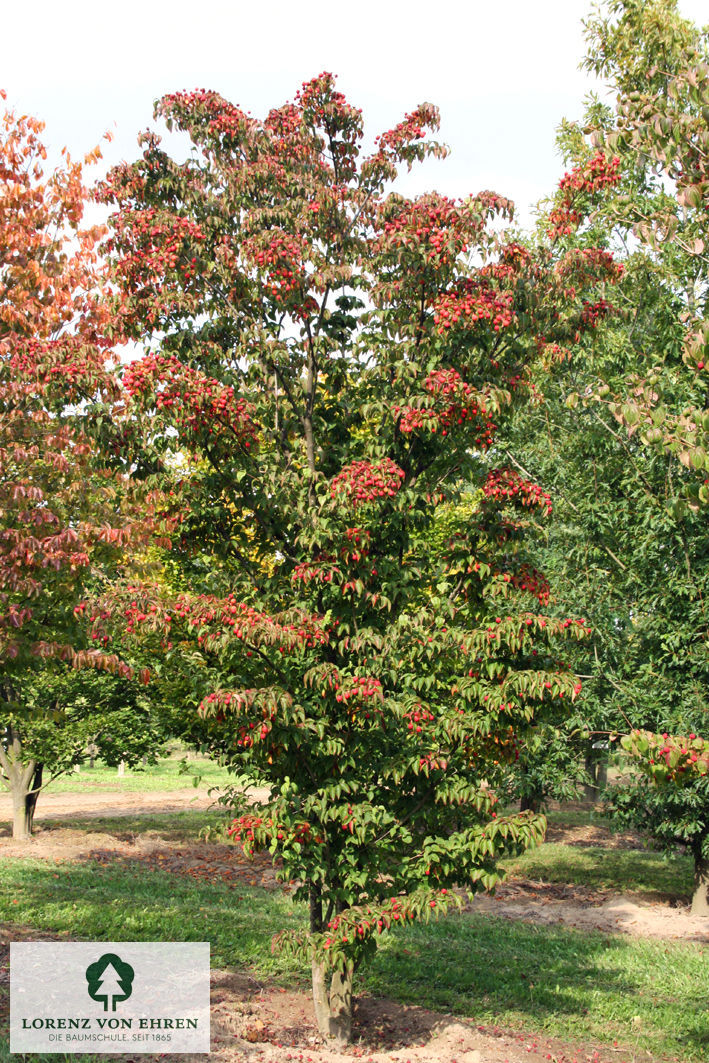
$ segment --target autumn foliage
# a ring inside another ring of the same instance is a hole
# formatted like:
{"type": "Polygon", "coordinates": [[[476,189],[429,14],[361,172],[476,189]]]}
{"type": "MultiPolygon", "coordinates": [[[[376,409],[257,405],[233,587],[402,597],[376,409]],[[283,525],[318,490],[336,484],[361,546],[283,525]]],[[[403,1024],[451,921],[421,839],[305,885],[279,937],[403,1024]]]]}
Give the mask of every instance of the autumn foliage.
{"type": "Polygon", "coordinates": [[[29,708],[22,693],[26,679],[45,669],[94,667],[128,679],[133,672],[109,644],[109,637],[91,638],[84,622],[83,596],[112,573],[125,545],[158,530],[145,491],[136,507],[125,470],[109,467],[99,439],[120,390],[111,366],[115,317],[105,297],[106,277],[97,252],[100,231],[81,227],[86,197],[81,165],[68,157],[48,175],[40,121],[6,111],[0,119],[0,634],[1,702],[0,778],[13,792],[16,837],[28,834],[43,769],[32,741],[34,724],[45,725],[53,707],[29,708]]]}

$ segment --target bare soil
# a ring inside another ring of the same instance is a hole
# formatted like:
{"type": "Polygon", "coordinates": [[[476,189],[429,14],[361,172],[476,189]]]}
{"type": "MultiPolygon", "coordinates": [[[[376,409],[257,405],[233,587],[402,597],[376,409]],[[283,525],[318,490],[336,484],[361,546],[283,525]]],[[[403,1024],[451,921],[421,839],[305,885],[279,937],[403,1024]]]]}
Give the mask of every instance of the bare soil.
{"type": "MultiPolygon", "coordinates": [[[[260,983],[242,972],[216,971],[212,972],[212,1053],[213,1063],[341,1063],[358,1058],[370,1063],[585,1063],[616,1063],[632,1056],[592,1045],[578,1046],[489,1026],[477,1026],[459,1018],[364,995],[356,1001],[353,1043],[345,1052],[326,1047],[316,1033],[309,994],[260,983]]],[[[134,833],[130,830],[99,833],[61,826],[43,827],[42,822],[68,818],[165,812],[208,806],[211,799],[191,789],[173,792],[90,794],[91,809],[87,811],[87,794],[44,794],[35,837],[28,843],[12,842],[8,828],[0,828],[0,858],[22,860],[126,862],[137,868],[151,866],[198,878],[219,878],[235,888],[247,883],[280,890],[272,863],[265,854],[249,860],[235,847],[217,842],[183,843],[166,839],[157,832],[134,833]]],[[[495,896],[478,895],[468,908],[506,918],[541,924],[558,923],[587,930],[709,942],[709,920],[691,916],[688,909],[674,906],[667,898],[613,894],[609,891],[512,879],[498,888],[495,896]]],[[[633,835],[612,835],[600,826],[549,829],[547,839],[581,846],[638,847],[633,835]]],[[[0,926],[0,1019],[6,1019],[7,996],[2,983],[8,980],[9,940],[34,939],[38,932],[13,926],[0,926]]],[[[118,1060],[151,1063],[153,1056],[114,1057],[118,1060]]],[[[175,1056],[176,1063],[198,1063],[205,1057],[175,1056]]],[[[0,819],[9,813],[0,800],[0,819]]]]}
{"type": "MultiPolygon", "coordinates": [[[[214,802],[208,794],[191,788],[170,791],[138,792],[108,792],[95,789],[88,789],[82,792],[58,793],[48,792],[42,793],[37,803],[36,824],[40,827],[43,821],[62,818],[85,819],[101,816],[127,816],[140,813],[157,813],[207,808],[214,802]]],[[[10,821],[12,814],[12,805],[9,793],[0,791],[0,832],[3,820],[10,821]]]]}

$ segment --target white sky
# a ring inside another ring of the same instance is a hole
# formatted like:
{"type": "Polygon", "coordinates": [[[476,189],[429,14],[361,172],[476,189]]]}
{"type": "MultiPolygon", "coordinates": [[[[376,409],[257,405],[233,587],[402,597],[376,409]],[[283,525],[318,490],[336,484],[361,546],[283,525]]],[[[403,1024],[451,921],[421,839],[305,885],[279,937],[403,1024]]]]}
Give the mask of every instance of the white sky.
{"type": "MultiPolygon", "coordinates": [[[[104,151],[108,163],[137,156],[136,134],[152,123],[152,101],[167,92],[198,87],[212,88],[257,117],[294,96],[301,82],[327,69],[338,75],[338,86],[351,103],[363,109],[368,139],[390,127],[425,99],[438,105],[442,116],[440,137],[453,149],[446,161],[431,160],[413,173],[401,190],[411,194],[431,189],[456,196],[489,188],[516,201],[521,222],[529,219],[529,206],[551,191],[563,170],[555,149],[555,129],[562,117],[581,118],[583,97],[596,86],[577,67],[585,51],[581,21],[590,11],[590,0],[410,0],[361,0],[339,5],[333,0],[261,0],[190,0],[120,0],[116,5],[90,0],[38,0],[27,6],[6,1],[2,6],[3,55],[0,82],[12,107],[46,121],[45,141],[55,150],[64,145],[77,157],[95,145],[109,128],[116,138],[104,151]]],[[[701,24],[707,18],[706,0],[679,0],[681,13],[701,24]]]]}

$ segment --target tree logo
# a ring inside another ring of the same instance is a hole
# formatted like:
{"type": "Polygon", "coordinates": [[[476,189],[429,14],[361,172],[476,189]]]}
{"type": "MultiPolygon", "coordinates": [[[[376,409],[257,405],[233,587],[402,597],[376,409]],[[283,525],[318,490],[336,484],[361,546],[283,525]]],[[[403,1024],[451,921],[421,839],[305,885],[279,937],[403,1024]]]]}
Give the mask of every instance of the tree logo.
{"type": "Polygon", "coordinates": [[[134,969],[127,963],[123,961],[116,954],[106,953],[86,969],[86,976],[89,996],[96,1001],[103,1001],[105,1011],[115,1011],[117,1002],[127,1000],[131,995],[134,976],[134,969]]]}

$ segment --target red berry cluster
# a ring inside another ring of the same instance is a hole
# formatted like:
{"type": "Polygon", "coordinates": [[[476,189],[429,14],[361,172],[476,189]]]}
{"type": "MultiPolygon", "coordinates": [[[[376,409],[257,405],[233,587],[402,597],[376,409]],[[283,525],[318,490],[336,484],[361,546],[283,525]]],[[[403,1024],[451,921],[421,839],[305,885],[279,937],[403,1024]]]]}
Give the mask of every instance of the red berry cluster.
{"type": "Polygon", "coordinates": [[[178,595],[171,612],[142,593],[139,588],[132,588],[140,593],[123,610],[130,631],[143,624],[148,630],[169,634],[175,620],[184,621],[190,631],[199,631],[197,643],[205,647],[215,644],[227,636],[231,636],[253,647],[275,648],[282,653],[294,651],[302,647],[311,648],[318,644],[327,643],[328,637],[318,618],[297,610],[292,610],[281,618],[272,617],[236,600],[233,593],[222,599],[209,595],[178,595]],[[291,622],[294,614],[298,622],[291,622]]]}
{"type": "Polygon", "coordinates": [[[540,486],[524,479],[515,471],[511,469],[500,469],[490,472],[483,486],[483,493],[488,498],[497,500],[506,499],[527,507],[538,507],[546,510],[548,516],[552,511],[552,504],[550,495],[544,492],[540,486]]]}
{"type": "Polygon", "coordinates": [[[359,702],[375,697],[379,700],[383,700],[383,691],[381,682],[373,677],[352,677],[340,683],[335,683],[334,688],[338,691],[335,701],[345,703],[353,699],[359,702]]]}
{"type": "Polygon", "coordinates": [[[574,206],[581,194],[592,194],[605,187],[617,184],[620,180],[620,160],[617,155],[609,159],[602,151],[598,151],[586,161],[564,176],[559,183],[561,204],[550,212],[548,234],[552,238],[569,234],[577,228],[582,219],[582,215],[574,206]]]}
{"type": "MultiPolygon", "coordinates": [[[[406,897],[392,897],[375,910],[368,906],[364,911],[358,910],[354,917],[346,911],[328,922],[329,936],[323,941],[323,948],[327,950],[342,944],[349,944],[375,934],[381,934],[395,924],[402,925],[407,921],[413,921],[419,914],[406,897]]],[[[429,908],[435,910],[437,906],[436,898],[429,901],[429,908]]],[[[442,888],[436,896],[445,897],[448,891],[442,888]]]]}
{"type": "Polygon", "coordinates": [[[491,433],[494,428],[491,420],[474,389],[464,381],[458,372],[452,369],[443,369],[430,372],[423,384],[429,393],[446,401],[444,408],[432,407],[394,407],[394,414],[400,417],[399,427],[402,432],[408,433],[427,426],[434,432],[440,427],[444,436],[449,428],[462,425],[473,418],[483,419],[484,435],[476,442],[481,443],[485,437],[491,443],[491,433]]]}
{"type": "Polygon", "coordinates": [[[548,581],[542,573],[525,563],[515,573],[505,574],[504,580],[519,589],[533,594],[543,606],[548,605],[550,597],[550,586],[548,581]]]}
{"type": "Polygon", "coordinates": [[[369,531],[365,529],[357,527],[351,527],[346,529],[346,536],[348,543],[340,549],[340,553],[343,558],[354,561],[359,561],[365,559],[369,554],[369,544],[371,539],[371,535],[369,531]]]}
{"type": "Polygon", "coordinates": [[[184,281],[197,275],[196,257],[186,257],[191,241],[205,241],[205,234],[197,223],[179,215],[159,213],[153,207],[139,211],[124,211],[115,218],[117,239],[109,241],[109,249],[119,242],[128,250],[117,263],[117,272],[124,277],[128,290],[134,292],[143,288],[159,289],[161,278],[171,271],[176,269],[181,258],[186,258],[180,268],[184,281]]]}
{"type": "MultiPolygon", "coordinates": [[[[334,89],[335,79],[332,73],[324,70],[321,74],[303,83],[297,93],[296,98],[303,108],[311,111],[321,120],[326,118],[332,109],[350,109],[343,94],[334,89]]],[[[350,108],[360,115],[359,110],[350,108]]]]}
{"type": "Polygon", "coordinates": [[[516,319],[513,293],[508,291],[500,291],[492,287],[487,279],[480,275],[475,278],[468,278],[455,287],[439,296],[434,307],[434,320],[440,334],[456,326],[471,327],[482,321],[491,322],[494,332],[510,327],[516,319]]]}
{"type": "Polygon", "coordinates": [[[270,817],[263,817],[252,814],[246,814],[234,820],[227,833],[230,837],[241,842],[243,851],[249,855],[253,854],[257,845],[262,846],[270,839],[281,841],[296,842],[302,844],[313,842],[321,845],[325,839],[313,836],[311,825],[307,822],[296,823],[289,826],[282,824],[270,817]]]}
{"type": "Polygon", "coordinates": [[[421,733],[422,729],[422,725],[434,721],[435,717],[429,709],[420,705],[403,715],[408,722],[407,729],[415,733],[421,733]]]}
{"type": "Polygon", "coordinates": [[[389,458],[384,458],[377,462],[372,462],[365,460],[353,462],[342,470],[331,482],[331,494],[334,499],[340,494],[344,494],[356,505],[360,503],[373,501],[379,498],[395,497],[405,476],[404,471],[389,458]]]}
{"type": "Polygon", "coordinates": [[[183,365],[175,356],[150,355],[129,365],[124,372],[123,383],[130,396],[145,395],[154,399],[157,409],[170,413],[173,423],[196,432],[205,429],[212,435],[217,427],[226,430],[248,449],[257,440],[258,430],[251,417],[251,407],[244,399],[235,397],[234,389],[183,365]]]}
{"type": "MultiPolygon", "coordinates": [[[[424,248],[423,254],[426,261],[438,268],[451,264],[462,253],[468,249],[470,240],[470,217],[462,214],[458,205],[447,197],[431,194],[412,202],[406,201],[400,204],[396,216],[384,223],[382,234],[375,245],[377,250],[411,247],[413,242],[424,248]]],[[[386,203],[383,215],[391,214],[391,205],[386,203]]]]}
{"type": "Polygon", "coordinates": [[[531,262],[532,256],[528,249],[517,243],[513,242],[502,247],[499,261],[483,266],[480,270],[481,276],[490,276],[499,281],[508,281],[519,274],[521,270],[531,262]]]}
{"type": "Polygon", "coordinates": [[[414,111],[406,115],[403,120],[390,130],[376,138],[377,151],[363,162],[361,171],[364,178],[395,179],[397,171],[396,166],[397,162],[424,158],[429,152],[442,157],[446,152],[445,148],[430,142],[424,142],[427,131],[439,129],[440,120],[437,108],[433,104],[423,103],[414,111]]]}
{"type": "Polygon", "coordinates": [[[244,241],[242,247],[245,254],[259,269],[263,269],[267,275],[266,290],[277,302],[286,299],[293,293],[300,293],[306,280],[304,261],[307,251],[307,243],[304,237],[290,234],[281,230],[268,230],[266,243],[254,237],[244,241]]]}
{"type": "Polygon", "coordinates": [[[600,248],[579,248],[568,251],[555,266],[555,274],[561,281],[572,280],[577,284],[596,282],[615,282],[623,275],[624,267],[622,263],[616,262],[612,254],[600,248]]]}
{"type": "Polygon", "coordinates": [[[709,773],[709,741],[693,733],[686,736],[672,736],[666,732],[661,735],[662,745],[657,736],[648,734],[650,749],[649,763],[656,766],[662,760],[667,770],[667,779],[672,780],[689,773],[705,776],[709,773]]]}
{"type": "Polygon", "coordinates": [[[394,128],[376,137],[375,142],[385,149],[389,149],[395,152],[399,148],[413,140],[420,139],[425,136],[427,120],[421,107],[406,115],[404,119],[394,128]]]}
{"type": "Polygon", "coordinates": [[[613,308],[609,302],[602,298],[593,303],[584,300],[581,318],[584,325],[589,328],[593,328],[597,327],[599,321],[604,319],[611,313],[613,308]]]}

